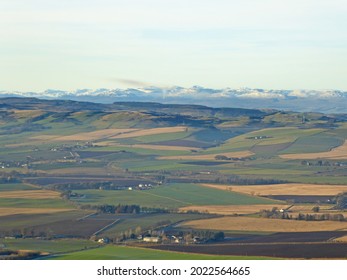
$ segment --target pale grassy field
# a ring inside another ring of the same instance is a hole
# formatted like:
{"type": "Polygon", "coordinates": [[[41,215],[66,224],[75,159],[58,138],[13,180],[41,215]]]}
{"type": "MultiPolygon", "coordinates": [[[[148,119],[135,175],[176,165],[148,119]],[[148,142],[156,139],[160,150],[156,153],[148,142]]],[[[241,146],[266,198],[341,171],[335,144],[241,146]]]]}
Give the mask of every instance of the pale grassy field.
{"type": "Polygon", "coordinates": [[[286,159],[334,159],[338,160],[343,159],[347,159],[347,140],[346,140],[343,145],[340,146],[335,148],[330,151],[326,152],[314,153],[291,154],[286,154],[280,155],[281,158],[286,159]]]}
{"type": "Polygon", "coordinates": [[[158,157],[158,159],[162,159],[181,160],[215,160],[215,158],[217,155],[221,155],[232,158],[232,157],[239,158],[243,158],[248,157],[253,155],[255,154],[249,151],[240,151],[238,152],[229,152],[212,154],[204,155],[194,155],[174,156],[166,156],[158,157]]]}
{"type": "Polygon", "coordinates": [[[185,132],[187,129],[187,127],[183,126],[178,126],[174,127],[166,127],[147,129],[142,129],[131,132],[125,133],[111,137],[109,138],[113,139],[116,139],[129,138],[145,136],[152,135],[170,133],[185,132]]]}
{"type": "Polygon", "coordinates": [[[24,190],[22,191],[6,191],[0,192],[0,198],[14,198],[33,199],[49,199],[60,198],[60,193],[58,192],[47,190],[24,190]]]}
{"type": "Polygon", "coordinates": [[[133,145],[126,145],[128,146],[122,145],[118,145],[121,146],[135,148],[139,148],[155,150],[176,151],[191,151],[192,149],[197,150],[201,150],[197,148],[196,148],[180,146],[171,146],[159,145],[141,144],[135,144],[133,145]]]}
{"type": "Polygon", "coordinates": [[[23,214],[49,214],[54,213],[71,211],[75,211],[77,209],[73,209],[63,208],[65,209],[57,208],[14,208],[0,207],[0,216],[5,216],[23,214]]]}
{"type": "Polygon", "coordinates": [[[332,241],[341,242],[347,242],[347,235],[337,238],[336,238],[332,241]]]}
{"type": "Polygon", "coordinates": [[[120,135],[134,131],[138,130],[136,129],[101,129],[103,130],[98,130],[90,132],[80,133],[65,136],[53,135],[40,135],[31,137],[31,139],[36,140],[44,140],[65,141],[94,141],[99,139],[110,138],[110,137],[120,135]]]}
{"type": "MultiPolygon", "coordinates": [[[[305,213],[312,212],[312,208],[317,205],[309,204],[307,205],[295,205],[289,209],[291,210],[289,211],[296,212],[303,212],[305,213]]],[[[320,211],[325,213],[335,205],[319,205],[320,211]]]]}
{"type": "Polygon", "coordinates": [[[154,150],[173,151],[189,151],[193,150],[193,149],[197,151],[202,150],[198,148],[187,147],[183,146],[162,145],[148,144],[136,144],[126,145],[111,141],[103,141],[97,143],[98,146],[115,147],[133,148],[137,148],[154,150]]]}
{"type": "Polygon", "coordinates": [[[194,206],[190,206],[179,208],[179,211],[185,212],[188,211],[194,211],[205,212],[213,214],[229,215],[236,214],[251,214],[260,212],[262,210],[270,210],[274,207],[278,207],[276,208],[280,209],[289,207],[289,205],[280,204],[266,205],[261,204],[257,205],[224,205],[226,206],[220,205],[212,205],[194,206]]]}
{"type": "Polygon", "coordinates": [[[18,119],[22,118],[27,119],[28,117],[33,118],[42,115],[44,112],[41,110],[13,110],[14,114],[15,112],[15,117],[18,119]]]}
{"type": "Polygon", "coordinates": [[[343,192],[347,192],[347,185],[323,185],[309,184],[293,183],[288,184],[261,185],[227,185],[207,184],[203,184],[203,186],[220,189],[223,190],[227,190],[254,195],[259,195],[263,196],[270,195],[335,195],[343,192]]]}
{"type": "Polygon", "coordinates": [[[263,218],[241,217],[229,217],[196,220],[185,222],[178,225],[180,227],[184,227],[198,229],[216,230],[245,231],[253,231],[276,232],[302,232],[325,231],[331,231],[340,230],[347,231],[347,222],[327,221],[303,221],[291,220],[273,219],[263,218]]]}

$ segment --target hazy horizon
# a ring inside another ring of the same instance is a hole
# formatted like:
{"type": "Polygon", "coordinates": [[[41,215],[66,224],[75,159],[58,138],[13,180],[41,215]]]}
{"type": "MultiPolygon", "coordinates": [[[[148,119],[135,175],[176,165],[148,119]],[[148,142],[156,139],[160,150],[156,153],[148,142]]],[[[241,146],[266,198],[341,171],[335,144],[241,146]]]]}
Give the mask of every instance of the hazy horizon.
{"type": "Polygon", "coordinates": [[[80,88],[125,88],[144,85],[164,87],[173,86],[191,87],[195,85],[211,88],[223,88],[306,89],[320,90],[325,89],[347,90],[347,35],[345,31],[347,6],[343,0],[276,1],[272,0],[257,1],[253,0],[237,1],[218,0],[214,1],[200,0],[185,1],[181,0],[127,0],[48,1],[40,0],[1,0],[0,5],[0,84],[1,90],[42,91],[49,89],[72,90],[80,88]]]}

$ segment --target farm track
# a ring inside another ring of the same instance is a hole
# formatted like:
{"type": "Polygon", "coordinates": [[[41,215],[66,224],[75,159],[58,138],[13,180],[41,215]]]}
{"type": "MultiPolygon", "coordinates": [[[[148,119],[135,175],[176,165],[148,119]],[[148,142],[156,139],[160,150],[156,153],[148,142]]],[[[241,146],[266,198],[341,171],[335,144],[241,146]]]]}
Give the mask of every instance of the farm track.
{"type": "Polygon", "coordinates": [[[98,230],[92,234],[92,236],[96,236],[101,233],[107,230],[117,223],[121,221],[121,219],[117,219],[115,220],[109,224],[98,230]]]}

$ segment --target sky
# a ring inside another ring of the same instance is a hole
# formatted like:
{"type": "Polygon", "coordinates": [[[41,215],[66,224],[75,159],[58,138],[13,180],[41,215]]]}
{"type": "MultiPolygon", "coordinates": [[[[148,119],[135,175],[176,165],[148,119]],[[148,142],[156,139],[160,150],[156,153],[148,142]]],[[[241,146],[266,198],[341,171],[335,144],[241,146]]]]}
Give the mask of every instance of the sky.
{"type": "Polygon", "coordinates": [[[0,90],[41,91],[48,89],[72,90],[86,88],[120,88],[154,86],[177,86],[190,87],[196,85],[214,88],[236,88],[243,87],[273,89],[332,89],[347,90],[347,0],[152,0],[0,0],[0,90]]]}

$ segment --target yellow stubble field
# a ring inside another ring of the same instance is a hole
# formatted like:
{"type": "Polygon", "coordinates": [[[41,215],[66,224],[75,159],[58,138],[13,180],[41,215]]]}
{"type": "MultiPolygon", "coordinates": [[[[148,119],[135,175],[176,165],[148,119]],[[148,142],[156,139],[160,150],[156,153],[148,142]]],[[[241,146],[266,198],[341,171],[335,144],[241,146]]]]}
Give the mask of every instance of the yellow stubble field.
{"type": "Polygon", "coordinates": [[[223,190],[229,190],[241,193],[264,196],[271,195],[328,195],[335,195],[343,192],[347,192],[347,185],[325,185],[321,184],[317,185],[315,184],[293,183],[283,184],[259,185],[229,185],[207,184],[203,184],[203,186],[208,187],[215,188],[223,190]]]}
{"type": "Polygon", "coordinates": [[[0,198],[13,198],[32,199],[51,199],[60,198],[60,193],[58,192],[47,190],[24,190],[22,191],[4,191],[0,192],[0,198]]]}
{"type": "Polygon", "coordinates": [[[331,221],[300,221],[296,220],[274,219],[265,218],[243,217],[236,217],[227,216],[219,218],[204,219],[185,222],[178,225],[180,227],[184,227],[198,229],[229,231],[245,231],[268,232],[303,232],[326,231],[331,231],[340,230],[347,231],[347,225],[345,222],[331,221]]]}

